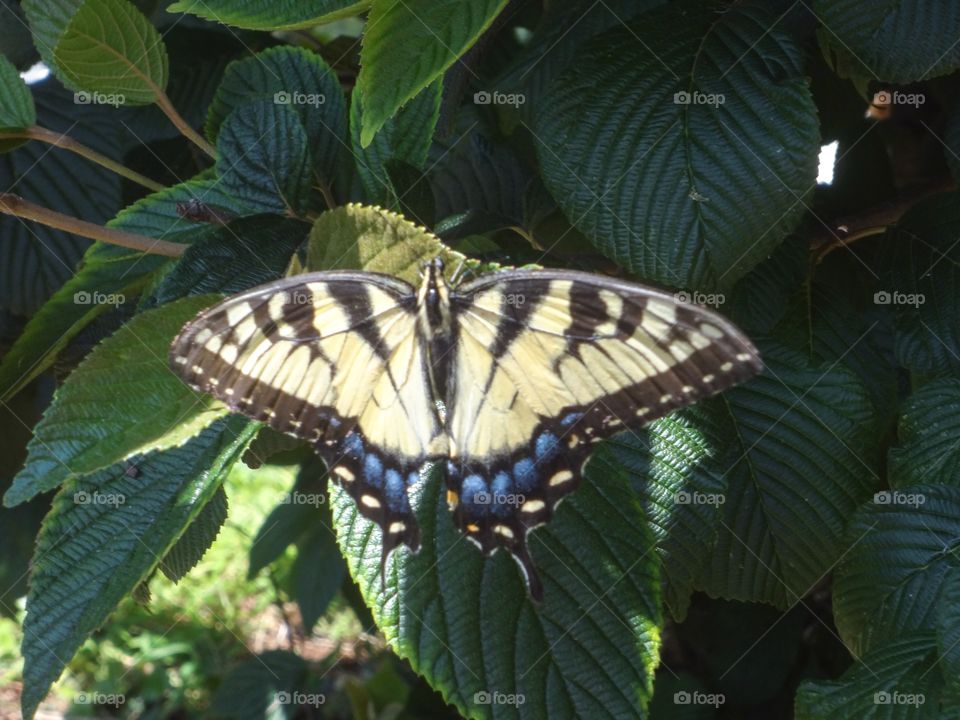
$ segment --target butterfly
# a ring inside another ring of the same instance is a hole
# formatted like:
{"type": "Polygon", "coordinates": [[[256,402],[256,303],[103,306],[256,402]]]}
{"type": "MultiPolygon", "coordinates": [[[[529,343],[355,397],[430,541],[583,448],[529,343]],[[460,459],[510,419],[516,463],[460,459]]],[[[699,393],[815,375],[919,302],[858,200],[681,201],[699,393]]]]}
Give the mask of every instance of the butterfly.
{"type": "Polygon", "coordinates": [[[447,284],[441,260],[426,263],[419,289],[393,276],[367,272],[333,271],[298,275],[258,287],[213,305],[187,324],[171,344],[170,365],[191,387],[219,398],[232,409],[310,443],[326,463],[331,477],[353,497],[361,514],[377,523],[383,534],[381,573],[388,554],[401,544],[417,551],[421,538],[408,493],[428,464],[439,464],[446,478],[447,498],[457,528],[487,554],[504,547],[520,565],[531,597],[542,600],[543,588],[527,549],[527,533],[550,520],[559,502],[576,489],[594,443],[624,429],[635,428],[746,379],[763,369],[757,351],[740,331],[719,314],[657,290],[595,274],[563,270],[512,270],[488,274],[461,285],[447,284]]]}

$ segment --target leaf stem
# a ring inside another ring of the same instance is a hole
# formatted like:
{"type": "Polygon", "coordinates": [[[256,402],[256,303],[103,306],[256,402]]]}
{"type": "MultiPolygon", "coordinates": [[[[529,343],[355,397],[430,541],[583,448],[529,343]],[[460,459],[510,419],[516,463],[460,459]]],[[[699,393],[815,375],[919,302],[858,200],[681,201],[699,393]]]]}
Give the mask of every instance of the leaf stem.
{"type": "Polygon", "coordinates": [[[11,193],[0,193],[0,212],[39,223],[57,229],[95,240],[151,254],[173,257],[179,257],[189,246],[178,243],[156,239],[141,235],[120,231],[89,222],[49,209],[26,200],[19,196],[11,193]]]}
{"type": "Polygon", "coordinates": [[[40,126],[35,125],[22,130],[12,131],[0,131],[0,140],[9,139],[23,139],[40,141],[72,152],[112,171],[117,174],[154,192],[163,190],[164,186],[79,142],[64,133],[59,133],[40,126]]]}
{"type": "Polygon", "coordinates": [[[149,81],[153,88],[156,103],[159,108],[177,128],[181,134],[196,145],[199,149],[212,158],[216,157],[216,149],[186,121],[173,105],[163,89],[151,81],[149,81]]]}

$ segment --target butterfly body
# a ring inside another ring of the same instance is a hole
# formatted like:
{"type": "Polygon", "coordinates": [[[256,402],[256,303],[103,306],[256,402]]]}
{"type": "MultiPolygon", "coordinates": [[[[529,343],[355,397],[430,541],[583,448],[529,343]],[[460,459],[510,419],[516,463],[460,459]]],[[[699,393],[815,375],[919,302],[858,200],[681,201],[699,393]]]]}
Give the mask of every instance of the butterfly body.
{"type": "Polygon", "coordinates": [[[427,264],[419,289],[384,274],[333,271],[292,277],[234,296],[205,311],[184,328],[171,347],[171,365],[192,387],[214,394],[232,408],[283,431],[311,441],[330,469],[331,477],[350,493],[362,514],[383,530],[383,558],[401,543],[416,551],[421,539],[407,492],[427,467],[439,465],[446,478],[449,505],[458,529],[487,554],[504,547],[521,566],[533,598],[542,597],[542,588],[527,549],[527,533],[550,519],[558,503],[576,488],[594,443],[623,429],[638,426],[753,375],[762,368],[755,350],[741,333],[720,315],[642,286],[575,271],[509,271],[491,274],[452,289],[444,279],[442,262],[427,264]]]}

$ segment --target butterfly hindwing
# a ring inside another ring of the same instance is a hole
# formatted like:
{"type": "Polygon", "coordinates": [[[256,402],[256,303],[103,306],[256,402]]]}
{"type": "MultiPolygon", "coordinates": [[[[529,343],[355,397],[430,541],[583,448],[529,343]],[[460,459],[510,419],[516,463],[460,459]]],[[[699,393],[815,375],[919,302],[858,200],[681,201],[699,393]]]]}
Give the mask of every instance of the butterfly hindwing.
{"type": "Polygon", "coordinates": [[[195,389],[212,394],[233,409],[289,434],[310,441],[326,462],[333,478],[353,496],[361,513],[382,526],[384,558],[395,545],[419,546],[419,533],[406,493],[426,461],[445,456],[443,436],[427,377],[423,343],[416,329],[414,288],[399,280],[374,273],[332,273],[297,275],[230,298],[205,311],[187,325],[171,346],[171,367],[195,389]]]}
{"type": "Polygon", "coordinates": [[[696,306],[681,304],[666,294],[590,274],[564,271],[514,271],[483,278],[461,288],[451,299],[457,332],[447,395],[447,429],[452,449],[447,478],[458,526],[487,552],[505,546],[522,565],[535,597],[539,587],[525,544],[526,531],[549,520],[557,503],[578,486],[592,444],[625,428],[637,427],[754,375],[761,367],[755,350],[738,330],[720,316],[696,306]]]}

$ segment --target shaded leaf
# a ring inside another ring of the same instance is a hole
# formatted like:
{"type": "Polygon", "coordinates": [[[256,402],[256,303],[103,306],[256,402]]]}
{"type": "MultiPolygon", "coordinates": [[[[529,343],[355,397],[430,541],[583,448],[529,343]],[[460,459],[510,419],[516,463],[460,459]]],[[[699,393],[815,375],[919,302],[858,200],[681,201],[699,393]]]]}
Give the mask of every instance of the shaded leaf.
{"type": "Polygon", "coordinates": [[[27,462],[4,497],[7,507],[19,504],[39,493],[55,488],[68,478],[100,470],[134,454],[176,446],[228,412],[217,400],[191,391],[169,368],[167,362],[168,349],[172,340],[186,322],[211,303],[212,297],[202,296],[183,300],[139,315],[94,349],[58,390],[52,403],[34,430],[34,437],[29,446],[27,462]]]}
{"type": "Polygon", "coordinates": [[[804,195],[814,188],[819,141],[816,111],[804,77],[802,53],[766,9],[748,4],[708,13],[701,3],[685,0],[647,13],[631,27],[612,30],[581,46],[575,63],[550,88],[533,123],[544,180],[570,221],[604,253],[632,272],[666,285],[706,290],[727,288],[770,254],[801,216],[804,195]]]}
{"type": "MultiPolygon", "coordinates": [[[[36,123],[36,111],[31,94],[25,82],[21,79],[15,66],[0,53],[0,131],[24,129],[36,123]]],[[[0,151],[12,149],[11,142],[3,139],[0,143],[0,151]]]]}
{"type": "Polygon", "coordinates": [[[305,210],[311,187],[313,162],[308,136],[296,112],[286,105],[276,104],[272,101],[261,100],[243,105],[233,111],[223,124],[217,142],[217,171],[223,191],[234,195],[249,207],[260,213],[297,214],[305,210]]]}
{"type": "Polygon", "coordinates": [[[120,465],[109,467],[87,478],[73,481],[57,495],[45,522],[35,555],[23,639],[24,670],[23,715],[29,719],[67,662],[90,633],[102,624],[120,601],[145,579],[217,490],[225,474],[250,439],[256,426],[240,419],[219,423],[181,446],[135,459],[139,472],[135,478],[120,465]]]}
{"type": "Polygon", "coordinates": [[[506,5],[508,0],[449,0],[439,3],[432,0],[373,0],[361,51],[361,70],[356,83],[363,98],[364,109],[360,138],[362,147],[369,146],[375,135],[396,112],[435,80],[468,50],[506,5]]]}
{"type": "Polygon", "coordinates": [[[217,716],[241,720],[278,720],[294,717],[300,709],[290,701],[294,693],[303,693],[309,667],[305,660],[294,653],[278,650],[271,650],[243,661],[226,676],[214,696],[212,709],[217,716]]]}
{"type": "Polygon", "coordinates": [[[226,494],[221,484],[210,500],[193,520],[170,550],[164,556],[158,568],[171,580],[177,582],[196,566],[213,543],[226,519],[228,511],[228,503],[226,494]]]}
{"type": "Polygon", "coordinates": [[[941,483],[947,485],[960,486],[960,380],[953,378],[945,378],[927,384],[916,392],[905,402],[900,415],[898,432],[899,446],[889,450],[889,481],[892,488],[907,488],[912,485],[941,483]]]}
{"type": "MultiPolygon", "coordinates": [[[[849,547],[835,573],[834,596],[834,613],[837,627],[845,643],[855,655],[864,654],[899,638],[911,637],[934,628],[942,599],[941,588],[948,575],[960,567],[960,488],[937,485],[909,485],[902,490],[877,493],[873,501],[861,507],[852,518],[847,535],[849,547]]],[[[948,599],[956,604],[956,597],[948,599]]]]}

